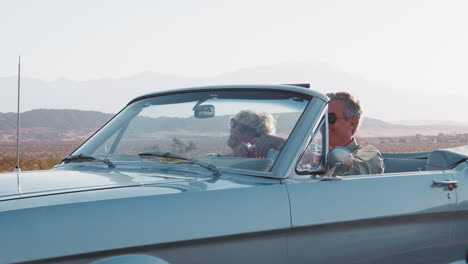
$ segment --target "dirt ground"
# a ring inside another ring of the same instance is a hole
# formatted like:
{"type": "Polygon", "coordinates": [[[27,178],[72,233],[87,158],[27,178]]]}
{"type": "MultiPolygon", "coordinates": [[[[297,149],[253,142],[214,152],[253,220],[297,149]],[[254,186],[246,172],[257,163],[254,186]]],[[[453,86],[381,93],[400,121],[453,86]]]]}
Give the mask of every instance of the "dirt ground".
{"type": "MultiPolygon", "coordinates": [[[[19,147],[20,151],[20,166],[22,170],[34,170],[49,169],[60,162],[60,160],[68,155],[80,145],[83,141],[27,141],[21,143],[19,147]]],[[[382,152],[424,152],[438,149],[449,148],[465,145],[467,143],[455,142],[436,143],[418,142],[402,142],[401,138],[359,138],[360,144],[369,144],[375,146],[382,152]]],[[[16,163],[16,143],[13,141],[0,141],[0,172],[12,171],[15,167],[16,163]]]]}

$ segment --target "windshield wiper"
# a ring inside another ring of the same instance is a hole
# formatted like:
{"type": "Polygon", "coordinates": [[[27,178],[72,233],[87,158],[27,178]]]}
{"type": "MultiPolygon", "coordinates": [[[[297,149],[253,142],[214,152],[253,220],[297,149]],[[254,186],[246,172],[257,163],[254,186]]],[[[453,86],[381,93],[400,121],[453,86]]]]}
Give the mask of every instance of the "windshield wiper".
{"type": "Polygon", "coordinates": [[[190,162],[191,163],[196,164],[213,172],[213,176],[219,177],[222,173],[217,169],[215,165],[202,162],[196,159],[193,159],[180,155],[169,152],[145,152],[137,154],[142,157],[158,157],[169,158],[178,159],[190,162]]]}
{"type": "Polygon", "coordinates": [[[68,156],[61,160],[61,162],[65,163],[76,162],[91,162],[96,161],[105,163],[109,168],[115,168],[115,164],[114,164],[108,159],[99,159],[92,156],[81,154],[77,155],[72,155],[68,156]]]}

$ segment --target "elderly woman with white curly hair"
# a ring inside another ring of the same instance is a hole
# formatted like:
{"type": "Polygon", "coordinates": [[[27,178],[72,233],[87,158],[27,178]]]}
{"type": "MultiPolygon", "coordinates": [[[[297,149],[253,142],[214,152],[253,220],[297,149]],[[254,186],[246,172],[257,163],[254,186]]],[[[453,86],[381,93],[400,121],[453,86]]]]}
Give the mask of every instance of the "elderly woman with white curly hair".
{"type": "Polygon", "coordinates": [[[264,112],[259,112],[252,110],[242,110],[230,119],[230,134],[227,143],[232,150],[231,156],[235,157],[264,158],[270,149],[281,150],[284,145],[285,141],[284,139],[273,135],[276,133],[276,121],[270,113],[264,112]]]}

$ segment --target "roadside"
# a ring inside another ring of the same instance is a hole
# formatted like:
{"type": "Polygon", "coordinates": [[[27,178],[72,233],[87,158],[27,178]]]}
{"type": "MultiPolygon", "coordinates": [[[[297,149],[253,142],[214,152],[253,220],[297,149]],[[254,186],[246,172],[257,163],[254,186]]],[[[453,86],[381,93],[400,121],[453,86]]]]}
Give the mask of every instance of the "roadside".
{"type": "MultiPolygon", "coordinates": [[[[468,134],[464,134],[449,136],[440,134],[432,137],[413,136],[405,137],[368,137],[358,138],[359,144],[368,144],[373,145],[378,148],[381,152],[421,152],[432,151],[438,149],[450,148],[464,145],[468,145],[468,134]]],[[[83,141],[74,140],[76,141],[29,141],[21,142],[20,147],[20,167],[22,171],[35,170],[44,170],[52,168],[79,146],[83,141]]],[[[16,163],[16,143],[13,141],[0,141],[0,172],[8,172],[14,170],[16,163]]]]}

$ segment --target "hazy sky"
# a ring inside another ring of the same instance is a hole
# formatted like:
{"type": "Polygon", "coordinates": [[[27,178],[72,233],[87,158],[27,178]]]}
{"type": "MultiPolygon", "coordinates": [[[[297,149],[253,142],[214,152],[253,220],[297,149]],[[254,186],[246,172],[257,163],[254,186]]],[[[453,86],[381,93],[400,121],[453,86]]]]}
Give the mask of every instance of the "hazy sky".
{"type": "Polygon", "coordinates": [[[292,61],[312,60],[325,62],[351,74],[397,88],[435,94],[441,91],[453,94],[468,94],[468,0],[336,0],[274,1],[252,0],[213,1],[201,0],[185,1],[131,0],[55,0],[0,0],[0,77],[16,75],[18,54],[22,57],[22,75],[47,81],[63,78],[81,80],[122,77],[149,71],[195,77],[206,77],[243,68],[292,61]]]}

